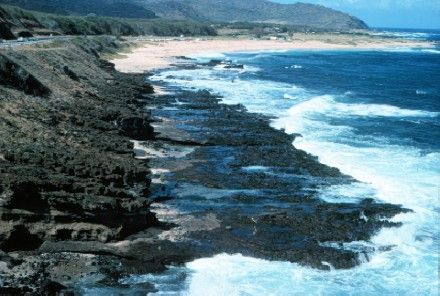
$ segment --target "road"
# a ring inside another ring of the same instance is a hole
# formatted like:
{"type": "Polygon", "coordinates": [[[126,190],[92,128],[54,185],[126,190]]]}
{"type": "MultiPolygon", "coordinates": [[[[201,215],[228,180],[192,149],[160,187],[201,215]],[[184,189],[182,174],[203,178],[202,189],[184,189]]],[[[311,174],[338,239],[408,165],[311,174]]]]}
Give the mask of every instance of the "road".
{"type": "Polygon", "coordinates": [[[56,40],[63,40],[70,39],[73,37],[71,36],[52,36],[50,37],[40,37],[24,38],[15,40],[11,40],[0,42],[0,49],[3,48],[12,48],[25,45],[39,44],[52,42],[56,40]]]}

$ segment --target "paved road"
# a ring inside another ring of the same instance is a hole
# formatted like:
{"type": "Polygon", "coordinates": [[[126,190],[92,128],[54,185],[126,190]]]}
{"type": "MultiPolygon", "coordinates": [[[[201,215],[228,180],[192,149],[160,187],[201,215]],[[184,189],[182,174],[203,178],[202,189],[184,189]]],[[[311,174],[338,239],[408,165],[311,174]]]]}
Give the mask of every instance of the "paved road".
{"type": "Polygon", "coordinates": [[[52,37],[37,37],[20,39],[14,40],[10,40],[2,42],[0,42],[0,48],[11,48],[19,46],[36,44],[47,43],[52,42],[56,40],[63,40],[72,38],[72,36],[54,36],[52,37]]]}

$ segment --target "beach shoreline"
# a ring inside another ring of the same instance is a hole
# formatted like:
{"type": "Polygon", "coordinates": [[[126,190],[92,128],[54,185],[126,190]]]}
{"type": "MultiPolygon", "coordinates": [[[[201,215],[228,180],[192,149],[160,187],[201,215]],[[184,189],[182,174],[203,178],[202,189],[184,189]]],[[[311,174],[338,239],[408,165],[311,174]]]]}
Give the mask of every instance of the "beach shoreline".
{"type": "Polygon", "coordinates": [[[200,38],[157,38],[127,39],[132,45],[132,50],[111,58],[111,62],[115,64],[115,67],[118,71],[126,73],[140,73],[168,68],[175,62],[177,57],[185,57],[203,54],[234,52],[248,52],[278,50],[317,50],[321,51],[342,50],[388,50],[406,48],[431,48],[434,46],[431,42],[403,39],[381,38],[369,36],[317,34],[313,35],[302,34],[296,36],[292,40],[241,38],[227,38],[223,37],[198,39],[200,38]]]}

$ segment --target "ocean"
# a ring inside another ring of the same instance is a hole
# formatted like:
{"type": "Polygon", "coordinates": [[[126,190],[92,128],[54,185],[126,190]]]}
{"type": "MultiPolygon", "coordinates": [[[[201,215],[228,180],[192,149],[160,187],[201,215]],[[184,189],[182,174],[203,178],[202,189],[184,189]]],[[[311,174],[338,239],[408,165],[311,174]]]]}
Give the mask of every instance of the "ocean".
{"type": "MultiPolygon", "coordinates": [[[[388,251],[376,251],[360,265],[352,269],[323,271],[288,262],[274,262],[244,256],[240,254],[222,254],[189,262],[183,267],[173,267],[164,274],[130,277],[123,280],[126,285],[151,281],[159,291],[153,295],[433,295],[439,294],[439,260],[440,140],[440,48],[421,49],[399,48],[394,50],[306,51],[267,51],[193,56],[198,64],[216,59],[225,62],[213,68],[182,69],[161,71],[149,79],[185,89],[206,89],[221,96],[224,104],[243,104],[249,112],[266,114],[272,117],[272,126],[291,134],[300,134],[291,145],[318,157],[320,162],[335,168],[361,182],[323,188],[318,196],[321,200],[341,203],[358,202],[366,198],[372,198],[376,201],[402,205],[414,212],[396,215],[392,220],[404,223],[400,227],[383,229],[370,240],[341,244],[334,243],[332,247],[351,249],[366,245],[378,250],[385,246],[392,246],[388,251]],[[226,63],[240,65],[244,67],[225,67],[226,63]]],[[[440,41],[440,31],[400,30],[377,30],[377,35],[440,41]]]]}

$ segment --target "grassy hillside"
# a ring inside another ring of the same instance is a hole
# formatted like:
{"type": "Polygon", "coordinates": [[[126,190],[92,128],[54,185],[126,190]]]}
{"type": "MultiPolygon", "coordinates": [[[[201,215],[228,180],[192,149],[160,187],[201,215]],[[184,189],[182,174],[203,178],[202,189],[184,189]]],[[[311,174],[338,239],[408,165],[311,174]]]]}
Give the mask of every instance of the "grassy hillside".
{"type": "Polygon", "coordinates": [[[125,19],[105,17],[89,16],[64,16],[34,12],[25,10],[10,6],[0,6],[0,22],[5,30],[0,30],[0,33],[9,29],[13,31],[18,36],[24,32],[29,32],[34,35],[46,35],[50,34],[73,35],[115,35],[128,36],[147,35],[170,36],[189,35],[187,36],[200,35],[216,35],[216,30],[209,25],[191,21],[170,21],[158,19],[149,20],[135,19],[125,19]]]}
{"type": "Polygon", "coordinates": [[[362,21],[345,13],[324,7],[324,6],[300,3],[290,4],[283,4],[275,3],[265,0],[242,0],[238,1],[234,0],[131,0],[136,3],[154,11],[157,15],[165,18],[190,19],[202,21],[231,22],[263,22],[304,26],[337,30],[364,29],[368,26],[362,21]]]}
{"type": "Polygon", "coordinates": [[[136,18],[149,19],[157,17],[154,13],[141,5],[136,4],[126,0],[45,0],[0,0],[0,4],[14,5],[25,9],[57,14],[66,15],[90,15],[128,18],[136,18]]]}

